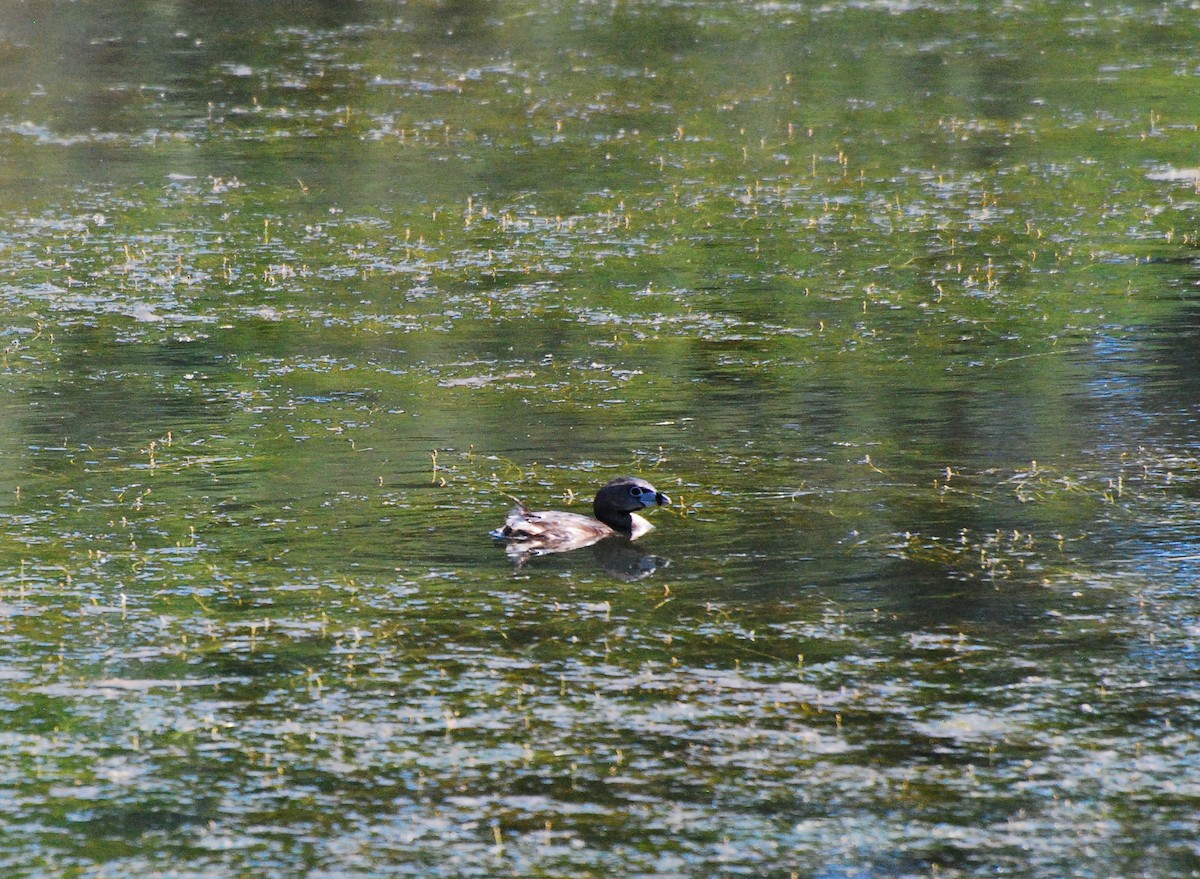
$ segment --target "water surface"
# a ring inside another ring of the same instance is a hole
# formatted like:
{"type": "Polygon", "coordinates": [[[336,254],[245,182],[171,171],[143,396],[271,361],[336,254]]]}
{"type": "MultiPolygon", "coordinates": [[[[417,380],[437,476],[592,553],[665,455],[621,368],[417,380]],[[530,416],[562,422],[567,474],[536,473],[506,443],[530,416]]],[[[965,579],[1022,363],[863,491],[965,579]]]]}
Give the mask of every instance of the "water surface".
{"type": "Polygon", "coordinates": [[[1197,559],[1196,224],[1194,11],[1186,4],[357,3],[83,6],[47,1],[0,12],[0,639],[2,867],[11,876],[1194,876],[1197,871],[1197,559]],[[645,476],[674,498],[641,546],[670,563],[637,582],[616,576],[589,550],[513,565],[485,536],[518,497],[581,512],[597,486],[621,472],[645,476]]]}

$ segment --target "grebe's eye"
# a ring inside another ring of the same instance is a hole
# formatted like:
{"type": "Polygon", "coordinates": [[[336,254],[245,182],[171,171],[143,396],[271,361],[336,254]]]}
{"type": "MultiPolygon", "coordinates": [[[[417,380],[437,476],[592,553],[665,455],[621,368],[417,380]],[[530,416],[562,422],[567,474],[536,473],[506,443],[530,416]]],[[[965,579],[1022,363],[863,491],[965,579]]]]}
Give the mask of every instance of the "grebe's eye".
{"type": "Polygon", "coordinates": [[[640,497],[644,490],[637,486],[631,486],[629,491],[632,497],[640,497]]]}

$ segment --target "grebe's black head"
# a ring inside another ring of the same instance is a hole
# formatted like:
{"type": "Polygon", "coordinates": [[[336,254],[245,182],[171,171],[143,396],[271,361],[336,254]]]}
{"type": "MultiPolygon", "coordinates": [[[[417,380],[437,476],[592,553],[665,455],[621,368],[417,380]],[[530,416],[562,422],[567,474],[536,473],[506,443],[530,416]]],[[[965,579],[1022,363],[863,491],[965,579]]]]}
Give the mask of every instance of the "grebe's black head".
{"type": "Polygon", "coordinates": [[[648,482],[640,478],[624,476],[613,479],[604,485],[597,494],[593,506],[596,518],[620,531],[628,532],[630,528],[629,513],[649,507],[670,505],[670,498],[656,489],[648,482]]]}

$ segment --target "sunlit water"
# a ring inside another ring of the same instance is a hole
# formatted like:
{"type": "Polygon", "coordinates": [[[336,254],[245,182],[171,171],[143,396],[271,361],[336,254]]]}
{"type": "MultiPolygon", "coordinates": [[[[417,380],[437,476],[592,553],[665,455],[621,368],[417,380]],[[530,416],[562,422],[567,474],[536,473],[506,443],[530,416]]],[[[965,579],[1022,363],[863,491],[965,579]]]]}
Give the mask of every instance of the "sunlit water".
{"type": "Polygon", "coordinates": [[[376,4],[277,7],[47,4],[0,11],[0,499],[1,864],[7,876],[46,876],[1193,876],[1200,872],[1197,718],[1197,319],[1194,12],[1187,4],[376,4]],[[488,537],[518,495],[533,505],[584,511],[596,487],[618,473],[641,474],[675,499],[638,547],[657,561],[639,568],[588,549],[514,565],[488,537]]]}

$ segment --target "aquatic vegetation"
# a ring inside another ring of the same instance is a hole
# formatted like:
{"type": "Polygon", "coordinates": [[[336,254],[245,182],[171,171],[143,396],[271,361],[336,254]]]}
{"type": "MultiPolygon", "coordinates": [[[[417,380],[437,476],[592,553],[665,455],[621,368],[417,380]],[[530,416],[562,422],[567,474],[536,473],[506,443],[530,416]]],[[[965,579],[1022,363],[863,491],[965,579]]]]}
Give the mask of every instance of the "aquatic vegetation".
{"type": "Polygon", "coordinates": [[[0,377],[0,637],[5,645],[0,813],[4,875],[779,876],[1192,875],[1195,869],[1195,536],[1200,458],[1196,448],[1194,13],[1187,4],[659,4],[368,3],[303,8],[197,4],[134,18],[90,7],[0,12],[0,377]],[[588,552],[540,558],[516,572],[486,535],[519,494],[583,511],[595,485],[624,472],[645,476],[673,499],[641,544],[664,564],[647,580],[620,579],[588,552]]]}

